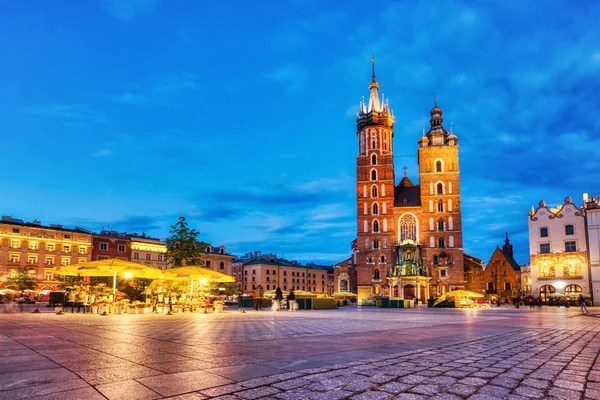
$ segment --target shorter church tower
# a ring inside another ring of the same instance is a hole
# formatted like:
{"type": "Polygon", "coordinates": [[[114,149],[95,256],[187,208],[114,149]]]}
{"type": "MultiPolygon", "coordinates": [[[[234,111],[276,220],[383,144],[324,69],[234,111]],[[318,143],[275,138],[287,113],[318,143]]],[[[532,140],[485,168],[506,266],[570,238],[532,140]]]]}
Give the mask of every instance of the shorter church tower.
{"type": "Polygon", "coordinates": [[[358,144],[356,192],[357,196],[357,286],[359,299],[381,294],[392,262],[392,248],[394,243],[393,224],[394,190],[394,171],[392,143],[394,118],[387,102],[380,100],[378,91],[380,86],[376,79],[373,58],[372,63],[372,79],[369,85],[370,95],[368,104],[362,101],[357,119],[357,134],[358,144]]]}
{"type": "Polygon", "coordinates": [[[437,105],[435,98],[434,107],[430,112],[430,129],[419,141],[418,158],[420,174],[420,187],[422,224],[420,235],[423,248],[423,262],[431,277],[430,289],[431,293],[440,295],[448,291],[464,288],[465,282],[463,252],[460,194],[460,177],[458,153],[458,137],[452,133],[452,127],[449,133],[443,126],[442,110],[437,105]]]}

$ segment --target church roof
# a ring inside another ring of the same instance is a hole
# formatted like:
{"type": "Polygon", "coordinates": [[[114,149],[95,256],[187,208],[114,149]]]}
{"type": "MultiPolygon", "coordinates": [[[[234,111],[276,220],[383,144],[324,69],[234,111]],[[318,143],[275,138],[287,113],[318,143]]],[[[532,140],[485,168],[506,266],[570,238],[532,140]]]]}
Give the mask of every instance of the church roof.
{"type": "Polygon", "coordinates": [[[400,184],[395,187],[394,195],[395,199],[394,204],[395,207],[421,206],[420,191],[420,186],[412,184],[412,182],[405,176],[400,183],[400,184]]]}

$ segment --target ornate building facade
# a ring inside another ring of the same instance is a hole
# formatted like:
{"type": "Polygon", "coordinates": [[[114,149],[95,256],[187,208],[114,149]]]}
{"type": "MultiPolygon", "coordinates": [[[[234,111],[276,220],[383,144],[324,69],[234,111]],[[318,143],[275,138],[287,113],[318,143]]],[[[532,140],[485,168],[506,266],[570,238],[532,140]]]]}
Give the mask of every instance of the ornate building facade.
{"type": "Polygon", "coordinates": [[[358,149],[356,177],[357,213],[357,230],[356,255],[353,265],[356,269],[358,298],[362,299],[384,295],[401,298],[416,298],[422,301],[431,296],[440,295],[448,291],[464,288],[465,283],[462,236],[460,189],[460,177],[457,136],[444,128],[441,108],[435,103],[430,112],[430,127],[418,141],[419,184],[414,184],[406,173],[396,186],[393,143],[394,131],[394,116],[387,101],[380,100],[379,93],[380,86],[376,79],[373,59],[373,70],[368,103],[362,101],[357,118],[357,133],[358,149]]]}
{"type": "Polygon", "coordinates": [[[539,295],[544,300],[548,300],[554,292],[573,297],[580,295],[590,296],[589,274],[587,256],[585,212],[574,204],[571,198],[567,196],[563,205],[553,208],[546,207],[546,202],[542,200],[537,208],[530,211],[528,220],[529,230],[530,258],[531,294],[535,296],[539,295]]]}

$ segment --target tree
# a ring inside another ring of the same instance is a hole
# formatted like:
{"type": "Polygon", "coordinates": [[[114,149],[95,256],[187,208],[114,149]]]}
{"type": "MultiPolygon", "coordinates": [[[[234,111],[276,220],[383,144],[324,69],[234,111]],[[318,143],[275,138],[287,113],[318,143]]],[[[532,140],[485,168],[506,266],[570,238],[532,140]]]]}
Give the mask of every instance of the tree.
{"type": "Polygon", "coordinates": [[[20,291],[28,289],[34,289],[36,282],[35,278],[30,275],[28,268],[19,268],[16,270],[17,274],[13,277],[9,278],[7,281],[8,285],[13,285],[20,291]]]}
{"type": "Polygon", "coordinates": [[[194,266],[204,266],[204,263],[201,259],[201,255],[209,244],[197,240],[197,236],[201,233],[189,228],[185,217],[180,216],[178,222],[171,226],[170,233],[172,236],[166,239],[167,249],[165,256],[166,262],[174,267],[182,267],[187,265],[194,266]]]}

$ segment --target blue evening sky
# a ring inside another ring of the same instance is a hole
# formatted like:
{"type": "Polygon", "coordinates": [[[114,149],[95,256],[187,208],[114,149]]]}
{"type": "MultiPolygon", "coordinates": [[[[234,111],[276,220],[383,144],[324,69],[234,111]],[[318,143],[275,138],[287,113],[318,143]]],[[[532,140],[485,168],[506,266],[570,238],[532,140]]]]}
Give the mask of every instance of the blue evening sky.
{"type": "Polygon", "coordinates": [[[0,213],[18,218],[80,227],[144,233],[163,238],[179,215],[185,215],[204,241],[226,246],[234,255],[261,249],[302,261],[333,263],[346,258],[356,234],[355,175],[356,140],[355,116],[361,96],[368,96],[371,54],[375,52],[377,76],[395,114],[396,181],[400,180],[404,164],[412,181],[417,182],[417,142],[428,121],[434,91],[444,112],[445,123],[459,138],[465,251],[487,261],[507,230],[514,243],[518,263],[528,263],[527,211],[542,198],[554,206],[570,195],[581,206],[583,192],[599,196],[598,173],[600,113],[600,1],[310,1],[192,1],[174,0],[20,1],[0,0],[0,130],[2,138],[0,213]]]}

